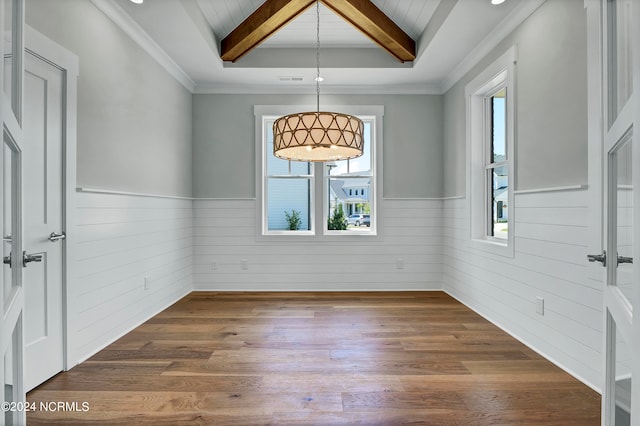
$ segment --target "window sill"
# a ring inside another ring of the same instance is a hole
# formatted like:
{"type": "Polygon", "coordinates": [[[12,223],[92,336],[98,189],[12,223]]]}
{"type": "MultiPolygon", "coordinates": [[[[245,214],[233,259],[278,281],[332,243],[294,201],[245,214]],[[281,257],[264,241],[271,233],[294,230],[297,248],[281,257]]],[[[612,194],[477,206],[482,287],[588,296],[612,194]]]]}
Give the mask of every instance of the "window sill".
{"type": "Polygon", "coordinates": [[[312,231],[277,231],[264,234],[258,232],[256,240],[268,242],[304,242],[323,243],[348,242],[375,241],[382,240],[381,234],[375,231],[351,232],[344,232],[326,231],[322,234],[317,234],[312,231]]]}
{"type": "Polygon", "coordinates": [[[359,241],[363,239],[370,240],[375,240],[380,239],[380,235],[375,231],[364,231],[360,232],[356,231],[346,231],[348,232],[340,231],[326,231],[320,238],[324,240],[331,241],[359,241]]]}

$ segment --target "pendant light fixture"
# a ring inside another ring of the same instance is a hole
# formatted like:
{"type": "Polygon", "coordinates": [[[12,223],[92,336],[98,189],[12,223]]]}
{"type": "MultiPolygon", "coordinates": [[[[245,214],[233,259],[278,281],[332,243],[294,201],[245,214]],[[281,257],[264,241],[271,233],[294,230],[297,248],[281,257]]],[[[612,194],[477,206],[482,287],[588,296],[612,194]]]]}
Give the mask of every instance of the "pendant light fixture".
{"type": "Polygon", "coordinates": [[[363,121],[354,116],[341,113],[320,111],[319,101],[320,91],[320,67],[319,62],[320,50],[319,21],[320,17],[319,8],[319,1],[316,1],[317,28],[316,59],[316,111],[295,113],[278,118],[273,125],[274,156],[288,160],[310,162],[322,162],[344,160],[358,157],[363,154],[364,141],[363,137],[364,127],[363,121]]]}

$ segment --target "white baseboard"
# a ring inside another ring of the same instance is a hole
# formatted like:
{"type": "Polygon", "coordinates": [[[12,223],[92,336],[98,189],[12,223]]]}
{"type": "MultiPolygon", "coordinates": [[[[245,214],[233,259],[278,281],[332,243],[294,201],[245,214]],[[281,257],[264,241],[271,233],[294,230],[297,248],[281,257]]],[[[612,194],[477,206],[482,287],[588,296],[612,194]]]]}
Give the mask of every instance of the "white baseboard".
{"type": "Polygon", "coordinates": [[[123,337],[142,324],[166,309],[191,293],[192,289],[188,288],[174,300],[162,305],[144,317],[144,319],[136,323],[131,325],[122,332],[99,347],[96,348],[81,358],[72,363],[71,367],[64,371],[67,371],[76,366],[88,360],[99,352],[123,337]]]}
{"type": "Polygon", "coordinates": [[[445,291],[440,288],[426,288],[422,289],[418,288],[408,288],[386,289],[374,288],[370,289],[354,288],[347,288],[338,290],[334,289],[275,289],[271,288],[261,289],[222,288],[216,289],[209,288],[205,289],[194,288],[192,292],[209,292],[213,293],[218,292],[234,292],[251,293],[251,292],[260,293],[265,292],[280,293],[288,292],[286,293],[296,292],[301,293],[324,292],[328,293],[331,292],[335,293],[338,292],[354,292],[358,293],[373,292],[430,292],[445,291]]]}
{"type": "Polygon", "coordinates": [[[559,362],[527,341],[495,321],[489,316],[477,309],[464,303],[464,302],[457,297],[446,290],[442,290],[447,294],[488,321],[538,354],[587,386],[602,395],[602,389],[587,380],[570,368],[559,362]]]}

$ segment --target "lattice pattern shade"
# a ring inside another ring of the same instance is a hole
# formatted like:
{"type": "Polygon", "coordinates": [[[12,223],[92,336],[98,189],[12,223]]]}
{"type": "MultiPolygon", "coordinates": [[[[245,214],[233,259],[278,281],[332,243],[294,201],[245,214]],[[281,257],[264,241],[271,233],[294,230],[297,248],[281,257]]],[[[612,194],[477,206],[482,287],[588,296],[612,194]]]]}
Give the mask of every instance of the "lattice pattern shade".
{"type": "Polygon", "coordinates": [[[273,123],[274,147],[274,156],[288,160],[320,162],[343,160],[359,157],[363,154],[364,138],[363,140],[364,124],[359,118],[345,114],[329,112],[304,112],[287,115],[279,118],[273,123]]]}

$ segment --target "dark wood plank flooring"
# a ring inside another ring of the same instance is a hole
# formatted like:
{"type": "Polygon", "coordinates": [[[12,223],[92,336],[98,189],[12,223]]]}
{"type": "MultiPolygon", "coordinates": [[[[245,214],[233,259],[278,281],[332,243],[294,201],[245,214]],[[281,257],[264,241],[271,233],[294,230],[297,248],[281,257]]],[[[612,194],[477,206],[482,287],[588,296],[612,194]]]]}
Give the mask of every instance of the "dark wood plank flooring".
{"type": "Polygon", "coordinates": [[[584,385],[444,293],[434,292],[329,293],[210,293],[194,292],[70,371],[59,374],[28,394],[28,402],[88,402],[89,410],[45,412],[40,410],[27,413],[28,425],[55,425],[125,424],[134,425],[323,425],[358,424],[501,425],[600,425],[600,395],[584,385]]]}

